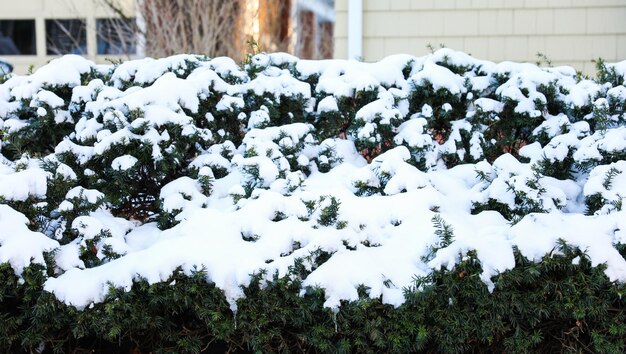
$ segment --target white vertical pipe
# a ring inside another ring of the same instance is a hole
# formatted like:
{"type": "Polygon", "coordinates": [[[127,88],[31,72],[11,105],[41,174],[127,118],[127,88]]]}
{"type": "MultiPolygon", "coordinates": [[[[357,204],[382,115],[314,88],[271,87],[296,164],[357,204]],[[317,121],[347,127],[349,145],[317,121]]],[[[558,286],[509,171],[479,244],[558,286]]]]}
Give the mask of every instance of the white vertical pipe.
{"type": "Polygon", "coordinates": [[[136,55],[138,58],[142,58],[146,56],[145,50],[145,46],[146,40],[144,35],[146,30],[146,25],[144,17],[143,17],[141,9],[143,5],[143,0],[136,0],[134,4],[134,9],[136,25],[139,30],[139,33],[136,33],[136,55]]]}
{"type": "Polygon", "coordinates": [[[363,11],[362,0],[349,0],[348,7],[348,59],[362,60],[362,39],[363,17],[363,11]]]}

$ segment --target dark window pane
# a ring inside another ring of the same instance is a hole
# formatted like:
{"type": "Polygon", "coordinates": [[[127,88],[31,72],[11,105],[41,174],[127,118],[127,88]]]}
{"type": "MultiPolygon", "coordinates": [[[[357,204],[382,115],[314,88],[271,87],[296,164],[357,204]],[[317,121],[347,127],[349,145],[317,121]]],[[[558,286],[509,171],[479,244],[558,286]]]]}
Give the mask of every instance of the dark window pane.
{"type": "Polygon", "coordinates": [[[36,55],[36,41],[35,20],[0,20],[0,54],[5,55],[36,55]]]}
{"type": "Polygon", "coordinates": [[[86,37],[86,25],[84,20],[55,20],[45,20],[47,54],[50,55],[75,54],[87,54],[86,37]]]}
{"type": "Polygon", "coordinates": [[[135,26],[134,19],[108,18],[110,19],[97,19],[97,54],[111,54],[115,55],[128,54],[136,54],[136,45],[135,26]]]}

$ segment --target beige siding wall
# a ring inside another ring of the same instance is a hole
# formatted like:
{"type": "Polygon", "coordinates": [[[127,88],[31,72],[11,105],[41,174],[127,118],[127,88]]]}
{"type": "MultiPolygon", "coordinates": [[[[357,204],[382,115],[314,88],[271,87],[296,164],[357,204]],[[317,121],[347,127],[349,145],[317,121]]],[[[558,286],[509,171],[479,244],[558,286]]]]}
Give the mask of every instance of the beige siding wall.
{"type": "MultiPolygon", "coordinates": [[[[97,62],[102,63],[114,56],[108,55],[96,55],[96,18],[116,17],[104,4],[104,1],[91,0],[0,0],[0,20],[34,19],[36,30],[36,49],[37,55],[23,56],[0,55],[0,56],[14,65],[14,71],[21,74],[26,73],[31,65],[36,68],[55,57],[46,55],[45,19],[71,19],[80,18],[86,20],[87,32],[87,44],[88,58],[97,62]]],[[[121,0],[117,1],[128,14],[133,14],[133,0],[121,0]]]]}
{"type": "MultiPolygon", "coordinates": [[[[429,53],[428,44],[437,47],[441,44],[454,49],[464,51],[478,58],[499,61],[507,60],[537,62],[537,53],[543,53],[556,65],[570,65],[587,73],[595,73],[594,65],[591,60],[601,57],[608,61],[626,60],[626,0],[363,0],[363,60],[376,61],[390,54],[403,53],[422,55],[429,53]]],[[[336,0],[335,58],[347,58],[348,0],[336,0]]]]}

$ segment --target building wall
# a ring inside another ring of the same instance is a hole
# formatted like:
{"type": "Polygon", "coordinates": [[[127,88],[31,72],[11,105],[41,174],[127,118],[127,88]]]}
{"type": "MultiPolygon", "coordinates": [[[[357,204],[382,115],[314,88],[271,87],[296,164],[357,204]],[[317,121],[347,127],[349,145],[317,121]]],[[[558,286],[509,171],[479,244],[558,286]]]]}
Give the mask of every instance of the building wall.
{"type": "MultiPolygon", "coordinates": [[[[626,60],[626,0],[363,0],[363,41],[362,56],[364,61],[376,61],[390,54],[403,53],[422,55],[429,53],[428,44],[438,48],[442,44],[453,49],[466,52],[478,58],[496,61],[510,60],[514,61],[537,62],[537,53],[542,53],[555,65],[570,65],[588,74],[595,73],[595,66],[591,60],[601,57],[609,62],[626,60]]],[[[336,0],[335,58],[346,58],[348,44],[348,0],[336,0]]]]}
{"type": "MultiPolygon", "coordinates": [[[[0,20],[18,20],[22,19],[35,20],[36,34],[36,55],[6,55],[0,54],[0,57],[14,65],[14,72],[22,74],[27,72],[30,66],[37,68],[55,57],[47,54],[46,44],[45,19],[74,19],[78,18],[86,20],[87,38],[87,53],[86,57],[99,63],[104,63],[108,59],[114,58],[114,55],[96,55],[96,44],[97,40],[96,29],[96,18],[112,18],[117,16],[101,2],[88,0],[0,0],[0,20]]],[[[122,0],[118,1],[128,15],[134,13],[133,0],[122,0]]]]}

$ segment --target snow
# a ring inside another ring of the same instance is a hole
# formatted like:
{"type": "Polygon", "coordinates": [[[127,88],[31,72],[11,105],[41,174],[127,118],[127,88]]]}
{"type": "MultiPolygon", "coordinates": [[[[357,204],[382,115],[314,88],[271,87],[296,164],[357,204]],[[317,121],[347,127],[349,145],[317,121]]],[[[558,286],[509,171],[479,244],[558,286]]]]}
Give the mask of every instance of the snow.
{"type": "Polygon", "coordinates": [[[436,64],[431,61],[426,61],[424,64],[423,69],[418,73],[412,76],[411,79],[416,85],[421,86],[426,82],[430,83],[436,91],[443,89],[456,96],[466,92],[467,90],[464,84],[464,79],[461,77],[455,74],[447,68],[436,64]]]}
{"type": "Polygon", "coordinates": [[[73,188],[68,191],[65,197],[68,200],[76,198],[87,200],[86,201],[91,204],[94,204],[106,196],[104,194],[96,190],[90,189],[86,189],[82,187],[78,186],[73,188]]]}
{"type": "Polygon", "coordinates": [[[618,86],[613,88],[612,88],[607,91],[607,96],[609,100],[609,101],[616,102],[623,102],[626,98],[626,87],[622,86],[618,86]]]}
{"type": "Polygon", "coordinates": [[[45,90],[41,90],[43,91],[39,91],[35,97],[35,100],[31,102],[31,107],[35,107],[37,103],[44,103],[53,108],[57,108],[62,106],[65,104],[64,100],[52,92],[45,90]]]}
{"type": "Polygon", "coordinates": [[[571,87],[567,98],[570,104],[576,107],[581,107],[589,104],[600,91],[600,85],[591,80],[582,80],[582,81],[571,87]]]}
{"type": "Polygon", "coordinates": [[[218,153],[207,153],[199,156],[190,163],[190,167],[194,167],[200,169],[205,166],[208,166],[212,168],[223,168],[226,172],[230,172],[231,168],[231,162],[227,159],[218,153]]]}
{"type": "Polygon", "coordinates": [[[336,99],[332,96],[328,96],[324,98],[318,103],[318,104],[317,112],[318,114],[326,112],[335,112],[339,110],[338,108],[336,99]]]}
{"type": "Polygon", "coordinates": [[[104,228],[104,226],[100,220],[96,218],[89,216],[80,216],[73,220],[71,227],[76,230],[82,235],[83,239],[87,240],[95,238],[104,228]]]}
{"type": "Polygon", "coordinates": [[[394,98],[388,91],[381,91],[378,95],[378,99],[362,107],[356,114],[356,119],[366,122],[372,122],[375,118],[379,119],[381,124],[389,124],[391,119],[400,117],[401,113],[398,109],[394,107],[395,103],[394,98]]]}
{"type": "Polygon", "coordinates": [[[9,263],[17,275],[21,275],[23,269],[31,264],[44,264],[44,252],[51,252],[59,247],[58,242],[49,238],[38,232],[33,232],[27,228],[28,219],[22,214],[3,204],[0,204],[0,238],[0,263],[9,263]]]}
{"type": "Polygon", "coordinates": [[[46,195],[47,187],[47,174],[42,170],[37,168],[34,168],[8,174],[0,174],[0,198],[9,201],[25,201],[30,197],[43,197],[46,195]]]}
{"type": "Polygon", "coordinates": [[[504,108],[504,104],[498,101],[488,98],[479,98],[474,101],[474,105],[479,109],[484,112],[493,112],[498,113],[502,112],[503,108],[504,108]]]}
{"type": "Polygon", "coordinates": [[[133,80],[135,83],[142,84],[152,83],[169,70],[186,69],[188,66],[188,62],[193,63],[197,63],[197,57],[183,54],[161,59],[148,58],[126,62],[121,64],[113,71],[111,79],[116,87],[122,86],[122,81],[133,80]]]}
{"type": "Polygon", "coordinates": [[[62,178],[63,179],[72,180],[76,180],[77,176],[75,172],[67,165],[62,163],[59,163],[59,165],[56,170],[56,175],[62,178]]]}
{"type": "Polygon", "coordinates": [[[224,95],[220,100],[217,105],[216,107],[218,111],[223,111],[225,110],[232,111],[237,108],[241,108],[244,107],[244,102],[242,98],[240,97],[234,97],[226,95],[224,95]]]}
{"type": "MultiPolygon", "coordinates": [[[[623,61],[615,63],[609,63],[605,64],[608,69],[615,69],[616,73],[622,77],[622,78],[626,77],[626,60],[623,61]]],[[[624,81],[622,81],[622,84],[624,84],[624,81]]]]}
{"type": "Polygon", "coordinates": [[[270,120],[270,118],[267,110],[268,109],[263,106],[262,105],[262,109],[251,112],[250,117],[248,123],[248,128],[250,129],[264,126],[265,125],[269,124],[270,120]]]}
{"type": "MultiPolygon", "coordinates": [[[[230,59],[182,55],[167,58],[134,60],[115,66],[98,66],[75,55],[57,59],[30,76],[14,76],[0,87],[0,124],[6,133],[17,132],[31,124],[17,113],[22,99],[40,117],[54,114],[56,122],[76,122],[73,132],[53,147],[53,153],[46,157],[0,158],[0,262],[8,262],[18,276],[31,263],[44,264],[44,253],[53,252],[57,267],[43,287],[61,301],[81,309],[105,300],[109,285],[127,290],[140,278],[152,283],[165,281],[178,266],[186,273],[205,269],[207,278],[222,290],[234,311],[252,275],[265,271],[265,280],[287,275],[298,259],[309,271],[301,287],[322,287],[326,295],[324,306],[337,309],[343,300],[358,300],[357,287],[366,286],[369,296],[397,307],[404,302],[403,290],[413,284],[413,279],[437,269],[451,269],[474,250],[484,272],[479,277],[491,291],[498,288],[497,275],[515,267],[514,250],[536,263],[553,252],[561,240],[584,251],[594,265],[607,264],[604,272],[611,281],[626,282],[626,262],[614,245],[625,242],[626,212],[616,207],[626,196],[626,161],[611,161],[609,156],[626,151],[626,128],[617,113],[606,130],[594,130],[592,116],[584,118],[547,111],[545,89],[553,85],[565,88],[555,94],[568,110],[624,107],[625,87],[611,87],[588,80],[577,81],[570,68],[539,68],[531,64],[486,62],[445,48],[423,58],[402,55],[389,57],[375,64],[340,60],[317,61],[301,60],[284,53],[254,55],[251,64],[260,70],[251,76],[230,59]],[[181,140],[198,136],[193,156],[184,161],[171,158],[183,174],[164,181],[155,197],[164,216],[172,216],[177,224],[162,231],[151,219],[144,223],[113,216],[104,192],[86,187],[83,180],[100,178],[101,171],[93,171],[92,160],[116,153],[105,167],[122,176],[170,157],[181,140]],[[63,246],[47,232],[35,232],[17,202],[50,203],[47,184],[57,177],[70,184],[63,200],[50,207],[57,214],[81,213],[57,230],[73,229],[79,236],[63,246]],[[483,132],[510,109],[518,116],[539,120],[518,155],[505,153],[487,162],[483,132]],[[322,138],[313,122],[321,115],[334,112],[354,118],[342,135],[322,138]],[[561,180],[538,173],[538,162],[559,163],[569,158],[589,168],[575,171],[573,179],[561,180]],[[516,213],[536,201],[538,210],[511,221],[492,209],[474,214],[474,205],[493,201],[500,202],[516,213]],[[453,242],[428,258],[432,246],[439,244],[431,219],[437,215],[455,228],[453,242]],[[432,120],[455,112],[459,102],[467,102],[467,114],[451,118],[447,141],[433,139],[432,120]],[[291,112],[277,112],[271,103],[301,98],[304,119],[273,127],[273,118],[289,121],[291,112]],[[454,102],[424,101],[410,107],[410,90],[429,86],[454,98],[454,102]],[[393,140],[375,156],[363,157],[356,148],[359,139],[381,144],[383,128],[393,140]],[[101,264],[90,268],[78,257],[88,241],[95,242],[101,264]],[[349,112],[339,111],[346,98],[366,94],[376,98],[349,112]],[[228,128],[215,126],[224,119],[233,119],[243,129],[237,144],[227,139],[228,128]],[[44,171],[39,162],[59,162],[66,153],[76,158],[75,164],[60,164],[51,172],[44,171]],[[47,83],[73,88],[69,102],[45,88],[47,83]],[[585,198],[599,197],[604,205],[593,215],[585,215],[585,198]],[[111,79],[81,83],[81,76],[93,69],[106,73],[111,79]],[[455,156],[473,160],[448,169],[443,160],[455,156]],[[246,99],[251,92],[265,99],[252,109],[246,99]],[[335,219],[323,223],[321,219],[337,203],[335,219]],[[148,148],[132,155],[126,147],[142,144],[148,148]],[[109,260],[103,251],[106,246],[121,257],[109,260]],[[329,254],[328,260],[318,265],[320,251],[329,254]],[[487,123],[472,120],[482,115],[489,116],[487,123]],[[314,88],[306,80],[320,77],[314,88]],[[212,182],[210,194],[205,188],[206,178],[212,182]],[[467,149],[463,145],[465,135],[469,136],[467,149]],[[205,111],[210,98],[212,113],[205,111]],[[170,127],[181,127],[179,136],[170,127]],[[494,79],[507,74],[505,82],[494,79]]],[[[625,72],[623,61],[615,67],[625,72]]]]}
{"type": "Polygon", "coordinates": [[[261,75],[243,86],[242,90],[247,91],[251,91],[258,96],[262,96],[266,93],[272,95],[277,99],[283,97],[294,98],[299,95],[305,98],[311,98],[311,90],[310,85],[296,79],[287,73],[281,73],[281,75],[274,77],[261,75]]]}
{"type": "Polygon", "coordinates": [[[6,86],[10,91],[11,95],[18,99],[25,99],[33,96],[45,85],[58,86],[62,86],[66,85],[72,87],[80,85],[81,81],[81,75],[88,72],[96,66],[93,63],[82,57],[77,55],[68,55],[61,58],[52,59],[49,63],[38,70],[30,76],[14,76],[6,82],[6,86]]]}
{"type": "Polygon", "coordinates": [[[422,118],[416,118],[407,121],[400,125],[398,134],[395,136],[394,140],[397,144],[401,144],[405,142],[412,147],[423,147],[432,143],[432,139],[429,134],[424,133],[424,128],[427,123],[426,119],[422,118]]]}
{"type": "Polygon", "coordinates": [[[543,151],[545,158],[551,161],[563,161],[567,156],[571,148],[577,148],[579,143],[578,137],[574,134],[570,133],[556,136],[544,147],[543,151]]]}
{"type": "Polygon", "coordinates": [[[407,86],[403,73],[405,66],[414,64],[420,59],[407,55],[394,55],[383,59],[376,63],[363,63],[345,60],[327,60],[321,61],[305,60],[301,60],[296,63],[295,67],[301,78],[305,78],[316,75],[320,75],[318,84],[315,90],[316,92],[331,95],[337,98],[349,96],[353,96],[355,92],[364,91],[377,90],[379,86],[390,87],[394,86],[404,88],[407,86]]]}
{"type": "Polygon", "coordinates": [[[123,155],[118,157],[113,160],[111,166],[114,170],[123,171],[133,167],[138,161],[138,159],[133,156],[129,155],[123,155]]]}
{"type": "Polygon", "coordinates": [[[163,201],[163,210],[168,211],[183,210],[194,207],[200,207],[205,203],[206,197],[201,192],[200,187],[196,181],[188,177],[182,177],[169,183],[162,188],[161,191],[160,197],[163,201]]]}
{"type": "MultiPolygon", "coordinates": [[[[589,173],[589,177],[583,188],[583,192],[586,197],[597,195],[601,197],[604,201],[615,202],[622,202],[626,197],[625,191],[626,191],[626,161],[621,160],[607,165],[601,165],[596,167],[589,173]]],[[[602,209],[596,212],[598,214],[610,213],[613,208],[609,205],[605,205],[602,209]]]]}

